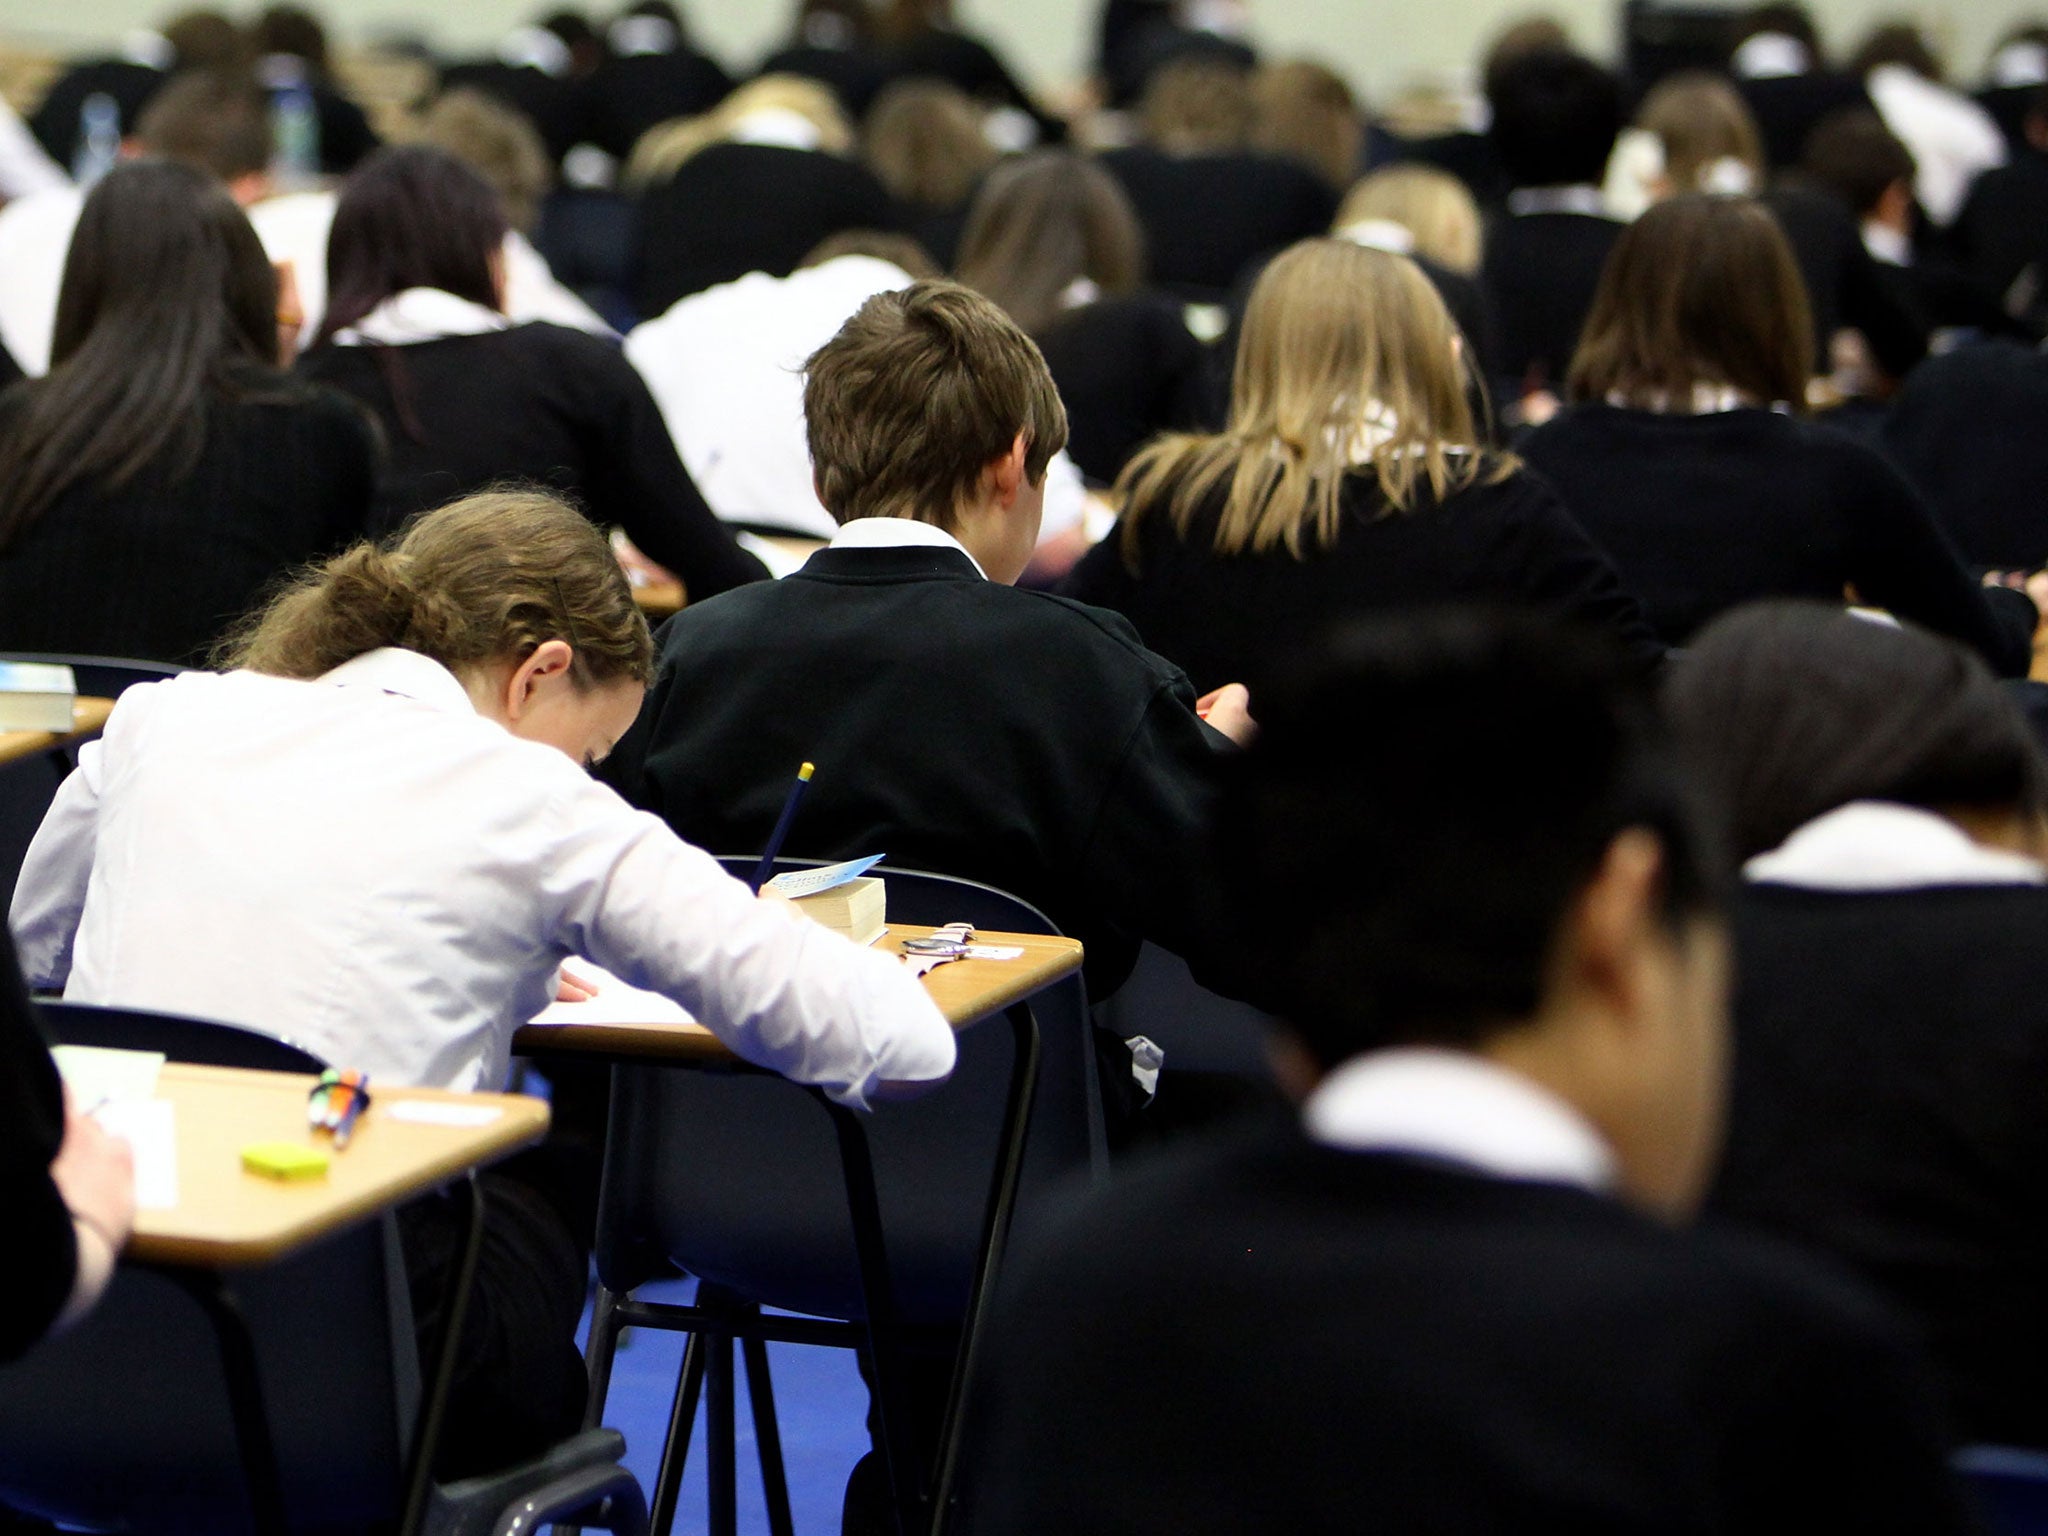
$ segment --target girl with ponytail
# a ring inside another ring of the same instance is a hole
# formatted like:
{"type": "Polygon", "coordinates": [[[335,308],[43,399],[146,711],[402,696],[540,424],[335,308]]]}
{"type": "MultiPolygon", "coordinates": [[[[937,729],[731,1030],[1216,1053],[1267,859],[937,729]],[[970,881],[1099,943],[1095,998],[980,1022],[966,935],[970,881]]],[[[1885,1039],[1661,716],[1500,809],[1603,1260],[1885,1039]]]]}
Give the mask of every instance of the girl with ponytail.
{"type": "MultiPolygon", "coordinates": [[[[217,1019],[288,1038],[338,1066],[365,1068],[377,1081],[458,1089],[503,1087],[512,1033],[553,997],[560,963],[574,953],[679,1001],[742,1056],[858,1104],[885,1085],[934,1083],[952,1070],[952,1032],[904,966],[776,909],[585,772],[632,726],[653,670],[649,633],[603,535],[572,507],[543,493],[485,492],[427,514],[387,546],[361,545],[301,576],[228,642],[223,673],[194,672],[129,690],[60,791],[23,866],[10,917],[30,982],[77,1000],[217,1019]]],[[[491,1175],[473,1335],[499,1352],[459,1376],[439,1473],[457,1477],[534,1454],[581,1422],[584,1374],[572,1340],[584,1293],[592,1186],[564,1176],[558,1161],[491,1175]]],[[[405,1212],[408,1259],[417,1286],[430,1286],[456,1250],[440,1207],[405,1212]]]]}

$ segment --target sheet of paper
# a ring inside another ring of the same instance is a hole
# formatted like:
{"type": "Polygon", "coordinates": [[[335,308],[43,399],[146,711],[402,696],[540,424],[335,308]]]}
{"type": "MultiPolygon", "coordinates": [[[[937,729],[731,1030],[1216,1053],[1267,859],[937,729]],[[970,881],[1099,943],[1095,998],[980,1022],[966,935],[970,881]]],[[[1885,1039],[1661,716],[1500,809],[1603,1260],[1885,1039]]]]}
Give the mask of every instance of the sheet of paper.
{"type": "Polygon", "coordinates": [[[146,1100],[154,1097],[159,1073],[166,1059],[162,1053],[59,1044],[51,1051],[61,1074],[80,1108],[90,1108],[104,1101],[146,1100]]]}
{"type": "Polygon", "coordinates": [[[170,1210],[178,1204],[178,1175],[174,1104],[167,1099],[115,1099],[96,1110],[95,1118],[109,1134],[128,1143],[134,1155],[137,1207],[144,1210],[170,1210]]]}
{"type": "Polygon", "coordinates": [[[386,1112],[391,1119],[413,1123],[468,1128],[474,1128],[492,1123],[502,1116],[502,1109],[496,1106],[409,1099],[392,1103],[386,1112]]]}
{"type": "Polygon", "coordinates": [[[596,997],[577,1003],[553,1002],[529,1022],[539,1025],[618,1023],[667,1023],[694,1022],[683,1006],[660,994],[633,987],[585,958],[577,957],[565,962],[564,969],[576,978],[597,988],[596,997]]]}
{"type": "Polygon", "coordinates": [[[853,880],[884,860],[886,854],[877,854],[816,869],[784,872],[767,882],[767,887],[793,900],[820,893],[853,880]]]}

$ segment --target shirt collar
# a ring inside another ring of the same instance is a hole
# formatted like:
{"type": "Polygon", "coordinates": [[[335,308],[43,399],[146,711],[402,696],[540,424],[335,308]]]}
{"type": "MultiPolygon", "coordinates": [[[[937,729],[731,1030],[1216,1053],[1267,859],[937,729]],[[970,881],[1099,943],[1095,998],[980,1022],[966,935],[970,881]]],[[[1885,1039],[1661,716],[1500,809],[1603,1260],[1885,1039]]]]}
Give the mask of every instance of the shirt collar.
{"type": "Polygon", "coordinates": [[[1862,241],[1867,251],[1876,261],[1890,266],[1907,267],[1912,265],[1913,249],[1911,236],[1875,220],[1864,220],[1861,226],[1862,241]]]}
{"type": "Polygon", "coordinates": [[[325,673],[318,681],[338,686],[363,686],[406,697],[445,710],[475,712],[475,705],[463,684],[445,665],[421,653],[400,647],[384,647],[365,652],[325,673]]]}
{"type": "Polygon", "coordinates": [[[398,346],[509,329],[513,322],[503,313],[442,290],[425,287],[408,289],[385,299],[354,325],[335,333],[334,344],[346,346],[377,345],[398,346]]]}
{"type": "Polygon", "coordinates": [[[2048,885],[2048,871],[2038,861],[1978,844],[1949,819],[1921,808],[1864,800],[1838,808],[1800,827],[1778,849],[1752,858],[1743,866],[1745,878],[1757,882],[1833,891],[1885,891],[1956,885],[2048,885]]]}
{"type": "Polygon", "coordinates": [[[885,549],[917,546],[952,549],[966,556],[978,574],[986,580],[986,573],[962,543],[951,534],[933,524],[909,518],[871,517],[852,520],[840,526],[828,545],[831,549],[885,549]]]}
{"type": "Polygon", "coordinates": [[[1575,1109],[1529,1080],[1472,1054],[1435,1048],[1403,1047],[1368,1053],[1344,1063],[1326,1077],[1304,1105],[1305,1127],[1314,1140],[1345,1151],[1420,1154],[1463,1164],[1495,1177],[1607,1190],[1615,1183],[1614,1155],[1603,1139],[1575,1109]]]}
{"type": "Polygon", "coordinates": [[[1510,214],[1516,216],[1535,214],[1568,213],[1605,218],[1607,211],[1604,196],[1600,188],[1591,184],[1517,188],[1509,193],[1507,205],[1510,214]]]}

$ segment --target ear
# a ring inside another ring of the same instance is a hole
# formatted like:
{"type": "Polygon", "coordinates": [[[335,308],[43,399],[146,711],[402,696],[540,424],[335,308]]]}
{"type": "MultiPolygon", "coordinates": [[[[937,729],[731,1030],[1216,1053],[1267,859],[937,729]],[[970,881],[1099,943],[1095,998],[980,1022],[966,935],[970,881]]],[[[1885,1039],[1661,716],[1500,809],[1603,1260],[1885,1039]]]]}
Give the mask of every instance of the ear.
{"type": "Polygon", "coordinates": [[[1024,435],[1019,433],[1006,453],[988,463],[987,472],[996,505],[1005,510],[1014,504],[1025,483],[1028,446],[1024,435]]]}
{"type": "Polygon", "coordinates": [[[1658,907],[1665,871],[1665,858],[1659,839],[1642,828],[1628,828],[1614,838],[1575,907],[1570,938],[1564,952],[1577,974],[1570,979],[1578,988],[1601,1001],[1607,1014],[1621,1020],[1634,1019],[1647,1004],[1639,959],[1656,934],[1660,922],[1658,907]]]}
{"type": "Polygon", "coordinates": [[[551,639],[538,646],[508,676],[504,701],[507,722],[515,724],[528,713],[543,690],[556,680],[567,680],[575,654],[568,643],[559,639],[551,639]]]}

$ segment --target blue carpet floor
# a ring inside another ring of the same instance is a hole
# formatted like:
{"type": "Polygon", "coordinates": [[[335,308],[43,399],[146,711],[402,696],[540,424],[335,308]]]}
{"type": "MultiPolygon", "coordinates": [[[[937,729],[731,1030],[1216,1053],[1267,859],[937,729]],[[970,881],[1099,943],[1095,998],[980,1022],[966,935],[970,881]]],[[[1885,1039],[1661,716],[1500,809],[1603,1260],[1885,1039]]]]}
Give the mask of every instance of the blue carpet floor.
{"type": "MultiPolygon", "coordinates": [[[[867,1396],[852,1351],[771,1343],[768,1348],[796,1536],[832,1536],[839,1530],[843,1489],[852,1465],[869,1448],[865,1427],[867,1396]]],[[[624,1432],[628,1445],[626,1461],[651,1499],[684,1345],[682,1334],[630,1329],[616,1357],[604,1422],[624,1432]]],[[[743,1369],[737,1388],[737,1466],[739,1529],[746,1533],[766,1532],[767,1524],[743,1369]]],[[[707,1524],[703,1410],[700,1402],[696,1431],[690,1447],[675,1528],[676,1532],[703,1532],[707,1524]]],[[[644,1287],[640,1295],[649,1300],[686,1303],[695,1289],[693,1280],[644,1287]]],[[[587,1337],[590,1312],[586,1309],[578,1345],[587,1337]]]]}

